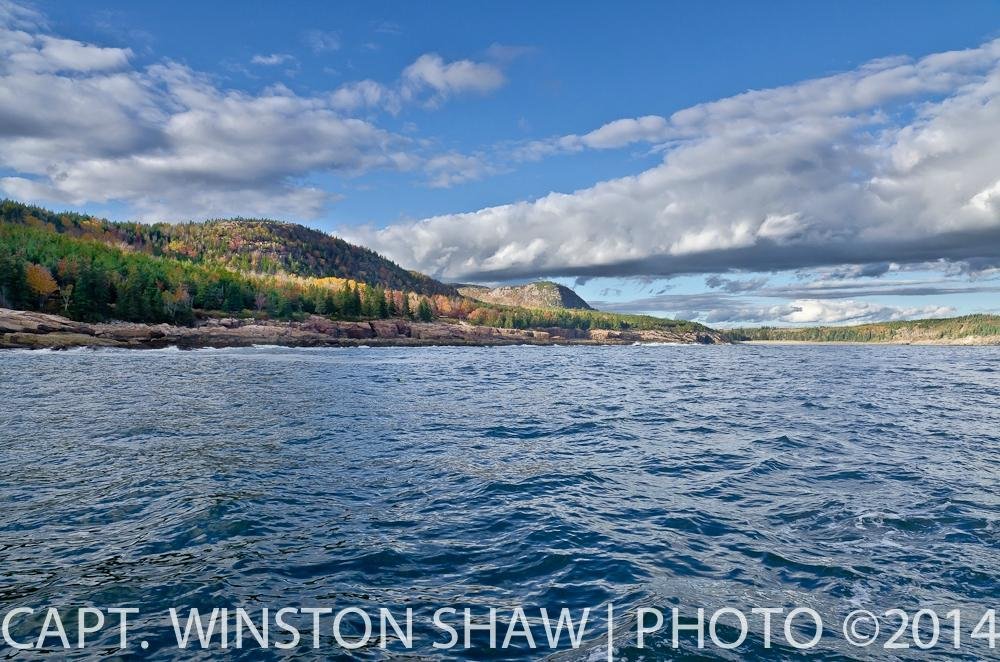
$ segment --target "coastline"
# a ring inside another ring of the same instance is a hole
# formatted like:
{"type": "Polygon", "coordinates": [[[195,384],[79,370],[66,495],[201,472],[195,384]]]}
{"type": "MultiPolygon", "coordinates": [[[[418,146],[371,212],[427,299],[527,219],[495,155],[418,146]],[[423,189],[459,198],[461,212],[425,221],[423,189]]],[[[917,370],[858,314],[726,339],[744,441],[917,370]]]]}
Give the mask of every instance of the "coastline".
{"type": "Polygon", "coordinates": [[[77,322],[57,315],[0,308],[0,349],[66,349],[82,347],[102,348],[157,349],[174,346],[184,349],[238,347],[269,345],[296,347],[411,346],[568,345],[628,345],[639,343],[728,344],[727,340],[717,332],[625,331],[567,329],[555,328],[525,330],[442,322],[416,322],[405,319],[384,319],[365,321],[337,321],[314,315],[302,321],[266,321],[230,318],[204,320],[192,327],[122,322],[90,323],[77,322]]]}
{"type": "Polygon", "coordinates": [[[755,345],[781,345],[804,346],[860,346],[873,345],[896,346],[939,346],[944,347],[967,346],[1000,346],[1000,336],[967,336],[953,339],[875,340],[866,342],[856,341],[774,340],[759,340],[737,341],[736,344],[755,345]]]}

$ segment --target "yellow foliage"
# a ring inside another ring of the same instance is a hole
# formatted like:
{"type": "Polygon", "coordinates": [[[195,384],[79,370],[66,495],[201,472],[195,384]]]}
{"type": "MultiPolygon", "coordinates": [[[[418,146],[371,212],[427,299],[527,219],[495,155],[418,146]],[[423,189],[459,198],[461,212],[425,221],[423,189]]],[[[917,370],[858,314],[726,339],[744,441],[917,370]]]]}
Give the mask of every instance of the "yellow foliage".
{"type": "Polygon", "coordinates": [[[32,263],[28,265],[25,271],[26,275],[27,284],[30,290],[39,297],[41,303],[57,291],[58,286],[49,269],[42,265],[32,263]]]}

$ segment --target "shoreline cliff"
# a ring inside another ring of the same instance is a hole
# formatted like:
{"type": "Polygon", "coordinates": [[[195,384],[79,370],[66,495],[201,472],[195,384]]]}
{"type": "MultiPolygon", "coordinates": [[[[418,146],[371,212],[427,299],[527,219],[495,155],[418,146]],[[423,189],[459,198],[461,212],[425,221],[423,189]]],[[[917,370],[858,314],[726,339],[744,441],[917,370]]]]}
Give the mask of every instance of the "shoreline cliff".
{"type": "Polygon", "coordinates": [[[622,345],[643,343],[728,344],[721,334],[711,331],[617,330],[548,328],[544,329],[512,329],[447,322],[417,322],[404,319],[386,319],[366,321],[338,321],[315,315],[300,321],[268,321],[231,318],[202,320],[190,327],[165,324],[147,324],[120,322],[94,323],[77,322],[57,315],[0,308],[0,349],[67,349],[76,347],[150,349],[174,346],[185,349],[275,345],[293,347],[404,346],[482,346],[528,344],[541,345],[622,345]]]}

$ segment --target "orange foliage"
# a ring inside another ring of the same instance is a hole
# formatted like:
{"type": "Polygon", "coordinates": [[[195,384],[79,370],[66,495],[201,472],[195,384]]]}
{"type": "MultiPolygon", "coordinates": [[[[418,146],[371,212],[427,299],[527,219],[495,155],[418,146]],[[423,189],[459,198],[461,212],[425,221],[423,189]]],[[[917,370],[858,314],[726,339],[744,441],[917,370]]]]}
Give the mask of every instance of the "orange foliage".
{"type": "Polygon", "coordinates": [[[58,286],[49,269],[42,265],[32,263],[27,266],[25,272],[28,288],[39,297],[40,305],[44,305],[44,302],[53,294],[57,291],[58,286]]]}

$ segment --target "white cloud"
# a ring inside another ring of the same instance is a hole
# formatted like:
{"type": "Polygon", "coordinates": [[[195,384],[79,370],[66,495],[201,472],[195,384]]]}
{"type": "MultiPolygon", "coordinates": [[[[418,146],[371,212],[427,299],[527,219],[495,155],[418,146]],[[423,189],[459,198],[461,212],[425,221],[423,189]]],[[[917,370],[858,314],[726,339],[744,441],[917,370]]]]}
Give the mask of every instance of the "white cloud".
{"type": "Polygon", "coordinates": [[[402,76],[404,82],[403,89],[416,94],[428,87],[441,97],[468,91],[482,93],[493,91],[503,85],[505,81],[502,71],[495,65],[465,60],[445,62],[441,56],[432,53],[422,55],[404,70],[402,76]]]}
{"type": "Polygon", "coordinates": [[[331,94],[331,103],[337,108],[347,111],[370,108],[381,108],[393,114],[398,114],[405,103],[417,103],[429,107],[436,107],[450,97],[465,93],[485,94],[502,86],[505,80],[501,69],[493,64],[462,60],[446,62],[437,54],[423,54],[404,69],[399,80],[390,86],[371,80],[365,80],[348,83],[341,86],[331,94]]]}
{"type": "Polygon", "coordinates": [[[381,107],[393,114],[397,114],[401,108],[401,101],[397,91],[373,80],[364,80],[345,84],[336,89],[330,96],[330,101],[333,107],[349,112],[364,109],[381,107]]]}
{"type": "Polygon", "coordinates": [[[495,168],[489,164],[480,155],[467,155],[452,152],[435,156],[428,159],[424,165],[424,169],[429,175],[429,185],[433,188],[449,188],[458,184],[481,179],[495,172],[495,168]]]}
{"type": "Polygon", "coordinates": [[[932,55],[915,61],[899,58],[878,60],[852,71],[779,88],[751,92],[685,109],[663,119],[653,116],[614,122],[582,136],[565,136],[550,142],[563,150],[616,147],[638,141],[670,143],[661,164],[637,175],[610,180],[572,193],[552,193],[540,199],[351,233],[354,237],[390,255],[400,263],[448,278],[553,275],[618,275],[716,272],[732,268],[771,270],[853,262],[908,261],[1000,254],[1000,214],[995,197],[1000,165],[1000,39],[974,49],[932,55]]]}
{"type": "Polygon", "coordinates": [[[842,300],[836,301],[812,299],[800,299],[780,308],[780,314],[775,318],[781,321],[794,324],[823,324],[856,323],[879,321],[889,321],[933,317],[944,317],[955,313],[954,308],[942,306],[903,307],[889,306],[875,303],[850,300],[842,300]]]}
{"type": "Polygon", "coordinates": [[[513,156],[517,159],[526,160],[537,160],[553,154],[577,152],[587,149],[614,149],[624,147],[639,142],[658,143],[669,139],[674,131],[668,119],[654,114],[642,117],[620,119],[608,123],[584,135],[573,134],[544,140],[532,141],[516,149],[513,156]]]}
{"type": "Polygon", "coordinates": [[[8,195],[32,201],[71,203],[121,201],[129,203],[140,217],[170,218],[221,215],[267,215],[314,218],[331,198],[326,192],[302,183],[313,172],[335,171],[350,174],[374,168],[408,169],[417,166],[419,158],[409,153],[411,140],[385,131],[366,121],[344,117],[325,98],[299,96],[279,84],[256,95],[216,87],[213,81],[178,63],[162,63],[139,69],[129,66],[129,49],[104,48],[0,25],[0,164],[16,173],[0,180],[0,189],[8,195]]]}
{"type": "Polygon", "coordinates": [[[46,25],[46,21],[43,15],[32,8],[7,0],[0,0],[0,26],[23,29],[37,29],[46,25]]]}
{"type": "Polygon", "coordinates": [[[275,66],[292,61],[296,58],[288,54],[280,53],[273,53],[271,54],[260,54],[254,55],[251,59],[251,64],[266,66],[275,66]]]}
{"type": "Polygon", "coordinates": [[[719,300],[720,306],[700,309],[681,309],[670,311],[672,315],[687,319],[696,319],[708,324],[730,326],[744,324],[764,324],[817,325],[850,324],[944,317],[956,314],[953,307],[936,305],[918,306],[897,306],[854,300],[797,299],[786,303],[761,305],[719,300]]]}
{"type": "MultiPolygon", "coordinates": [[[[430,186],[449,187],[493,172],[480,156],[451,153],[426,157],[433,145],[385,131],[369,121],[351,118],[346,113],[378,106],[398,112],[405,96],[420,103],[465,91],[488,89],[489,83],[472,81],[481,68],[468,61],[445,63],[436,57],[418,59],[392,88],[370,81],[355,82],[330,93],[304,97],[279,84],[255,94],[219,88],[214,80],[178,63],[164,62],[141,68],[130,66],[131,50],[103,47],[37,33],[37,22],[16,28],[12,5],[2,4],[6,24],[0,23],[0,165],[13,172],[0,179],[0,193],[33,202],[74,204],[117,201],[128,203],[136,217],[152,219],[244,215],[315,218],[334,197],[307,182],[314,173],[333,172],[352,175],[373,169],[411,170],[423,167],[430,186]]],[[[252,62],[268,67],[289,62],[292,56],[277,53],[255,55],[252,62]]],[[[328,49],[333,47],[330,34],[311,35],[328,49]]]]}

